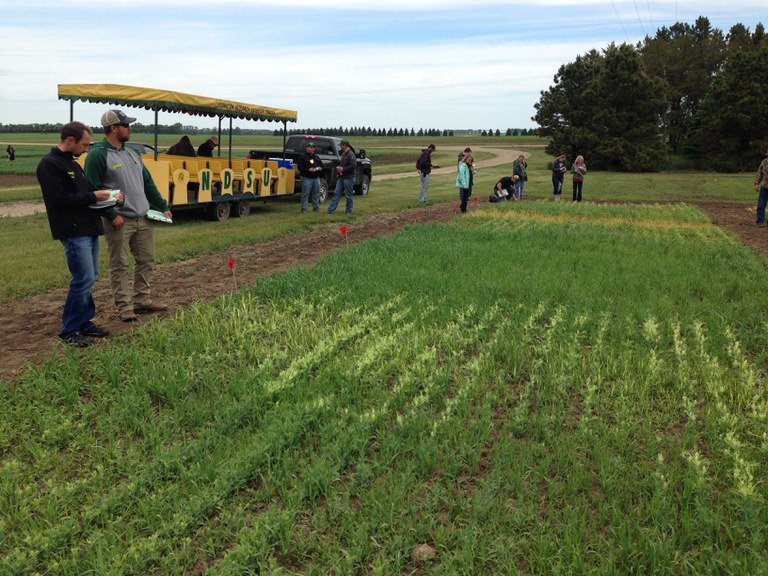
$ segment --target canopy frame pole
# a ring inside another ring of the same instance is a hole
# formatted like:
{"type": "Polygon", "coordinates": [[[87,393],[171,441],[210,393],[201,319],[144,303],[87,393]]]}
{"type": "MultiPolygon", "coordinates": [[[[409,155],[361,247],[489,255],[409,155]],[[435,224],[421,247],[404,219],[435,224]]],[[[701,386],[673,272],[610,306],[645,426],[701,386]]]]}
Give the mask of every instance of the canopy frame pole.
{"type": "Polygon", "coordinates": [[[285,164],[285,152],[287,137],[287,120],[283,120],[283,144],[282,148],[283,152],[282,158],[285,164]]]}
{"type": "Polygon", "coordinates": [[[232,140],[233,124],[233,120],[231,116],[229,119],[229,131],[228,148],[228,152],[229,168],[233,167],[231,162],[232,156],[232,140]]]}
{"type": "Polygon", "coordinates": [[[70,100],[70,122],[73,122],[74,120],[74,100],[70,100]]]}
{"type": "Polygon", "coordinates": [[[154,160],[157,161],[158,157],[158,132],[159,124],[158,120],[159,112],[156,107],[154,110],[154,160]]]}

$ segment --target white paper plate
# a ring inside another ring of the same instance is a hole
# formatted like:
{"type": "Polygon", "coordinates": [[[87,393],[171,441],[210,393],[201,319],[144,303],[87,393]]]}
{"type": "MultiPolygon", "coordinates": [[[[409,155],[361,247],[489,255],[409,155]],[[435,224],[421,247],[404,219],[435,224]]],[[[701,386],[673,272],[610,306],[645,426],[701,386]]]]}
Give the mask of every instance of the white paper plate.
{"type": "Polygon", "coordinates": [[[101,209],[111,207],[115,205],[117,201],[113,198],[110,199],[99,201],[93,204],[89,205],[90,208],[95,209],[101,209]]]}
{"type": "Polygon", "coordinates": [[[172,219],[166,217],[163,213],[156,210],[150,210],[146,213],[146,217],[151,220],[167,223],[173,223],[172,219]]]}

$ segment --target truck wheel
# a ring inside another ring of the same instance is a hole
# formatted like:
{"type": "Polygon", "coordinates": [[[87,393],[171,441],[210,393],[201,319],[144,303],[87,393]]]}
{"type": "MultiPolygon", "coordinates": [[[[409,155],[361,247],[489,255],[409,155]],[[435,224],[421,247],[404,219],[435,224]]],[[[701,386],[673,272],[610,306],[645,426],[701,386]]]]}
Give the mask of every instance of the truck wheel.
{"type": "Polygon", "coordinates": [[[236,217],[246,217],[250,214],[251,208],[251,204],[249,199],[245,199],[234,202],[234,211],[232,215],[236,217]]]}
{"type": "Polygon", "coordinates": [[[325,202],[328,196],[328,182],[323,178],[319,178],[319,187],[318,202],[322,204],[325,202]]]}
{"type": "Polygon", "coordinates": [[[208,213],[208,218],[212,221],[222,222],[228,219],[230,215],[231,209],[231,204],[228,202],[219,202],[215,203],[209,204],[207,209],[208,213]]]}
{"type": "Polygon", "coordinates": [[[364,174],[361,178],[360,184],[355,188],[355,192],[359,195],[367,195],[369,190],[370,184],[370,177],[364,174]]]}

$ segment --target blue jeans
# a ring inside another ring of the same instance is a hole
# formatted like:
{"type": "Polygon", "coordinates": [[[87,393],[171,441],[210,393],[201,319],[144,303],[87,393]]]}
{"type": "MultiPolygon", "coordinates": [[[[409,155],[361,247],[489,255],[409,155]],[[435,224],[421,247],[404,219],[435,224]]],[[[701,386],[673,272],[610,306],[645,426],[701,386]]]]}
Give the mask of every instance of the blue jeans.
{"type": "Polygon", "coordinates": [[[561,174],[554,174],[552,178],[553,186],[553,195],[561,195],[562,191],[562,188],[564,180],[564,176],[561,174]]]}
{"type": "Polygon", "coordinates": [[[318,211],[319,207],[318,196],[319,198],[320,187],[319,178],[309,178],[303,177],[301,180],[301,211],[306,213],[308,205],[308,199],[311,199],[312,206],[314,211],[318,211]]]}
{"type": "Polygon", "coordinates": [[[459,191],[461,199],[460,212],[467,212],[467,207],[468,201],[471,195],[471,188],[459,188],[459,191]]]}
{"type": "Polygon", "coordinates": [[[351,215],[353,208],[353,195],[354,177],[350,177],[348,178],[340,178],[337,180],[334,194],[332,201],[328,209],[328,213],[330,214],[334,213],[338,205],[343,189],[346,199],[346,213],[351,215]]]}
{"type": "Polygon", "coordinates": [[[420,173],[421,182],[421,186],[418,201],[424,204],[427,200],[427,194],[429,182],[429,178],[430,174],[428,173],[420,173]]]}
{"type": "Polygon", "coordinates": [[[95,305],[92,295],[92,288],[98,276],[99,245],[98,236],[80,236],[61,240],[72,279],[64,307],[60,337],[64,339],[79,331],[92,326],[92,319],[95,315],[95,305]]]}
{"type": "Polygon", "coordinates": [[[518,201],[523,199],[523,197],[524,181],[521,179],[514,183],[515,189],[515,195],[518,201]]]}
{"type": "Polygon", "coordinates": [[[768,189],[761,187],[759,193],[757,208],[756,215],[757,213],[756,223],[761,224],[765,223],[765,216],[766,206],[768,206],[768,189]]]}

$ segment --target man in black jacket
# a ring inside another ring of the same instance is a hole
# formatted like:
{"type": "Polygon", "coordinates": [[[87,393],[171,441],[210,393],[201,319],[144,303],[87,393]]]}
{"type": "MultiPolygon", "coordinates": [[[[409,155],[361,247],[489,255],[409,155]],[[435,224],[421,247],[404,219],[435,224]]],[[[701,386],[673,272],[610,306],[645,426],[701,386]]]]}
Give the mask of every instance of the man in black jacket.
{"type": "Polygon", "coordinates": [[[306,152],[300,156],[297,162],[298,169],[301,176],[301,213],[307,212],[308,204],[310,198],[314,212],[319,212],[319,206],[320,179],[324,167],[322,162],[315,152],[315,142],[309,139],[306,144],[306,152]]]}
{"type": "Polygon", "coordinates": [[[421,178],[421,185],[419,197],[419,203],[425,203],[427,199],[427,193],[429,181],[429,176],[433,168],[439,168],[439,166],[432,164],[431,157],[432,152],[436,150],[435,144],[429,144],[428,148],[423,149],[421,154],[417,161],[416,166],[421,178]]]}
{"type": "Polygon", "coordinates": [[[122,194],[113,195],[109,190],[91,191],[84,176],[83,169],[74,159],[88,149],[91,137],[91,129],[79,122],[70,122],[62,127],[60,144],[52,149],[40,162],[37,169],[37,177],[42,190],[51,232],[54,239],[61,241],[72,277],[62,316],[62,327],[59,336],[64,342],[80,347],[92,344],[92,337],[103,337],[109,334],[108,330],[93,323],[95,305],[92,295],[92,288],[98,276],[99,244],[98,236],[103,234],[103,226],[98,211],[89,207],[97,202],[122,201],[122,194]]]}

